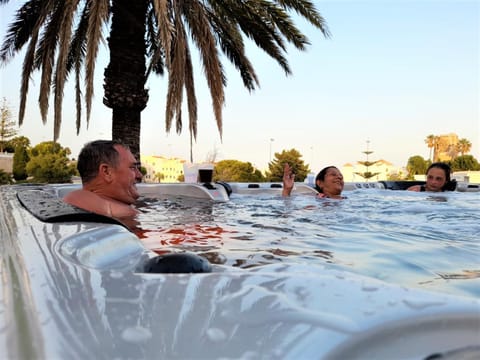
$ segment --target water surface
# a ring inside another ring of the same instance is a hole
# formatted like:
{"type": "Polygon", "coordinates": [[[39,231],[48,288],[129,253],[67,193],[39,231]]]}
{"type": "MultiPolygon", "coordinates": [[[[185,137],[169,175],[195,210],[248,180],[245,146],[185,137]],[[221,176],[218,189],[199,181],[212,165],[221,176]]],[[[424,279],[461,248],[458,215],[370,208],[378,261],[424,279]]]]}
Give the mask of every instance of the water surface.
{"type": "Polygon", "coordinates": [[[460,295],[480,297],[480,193],[443,193],[439,195],[401,191],[364,189],[345,192],[346,200],[319,199],[309,195],[299,195],[288,198],[272,195],[245,195],[233,194],[229,202],[221,203],[183,198],[145,199],[139,219],[141,230],[137,232],[147,247],[159,253],[191,251],[208,258],[211,263],[242,268],[247,268],[274,263],[294,263],[321,264],[329,267],[346,270],[394,283],[460,295]]]}

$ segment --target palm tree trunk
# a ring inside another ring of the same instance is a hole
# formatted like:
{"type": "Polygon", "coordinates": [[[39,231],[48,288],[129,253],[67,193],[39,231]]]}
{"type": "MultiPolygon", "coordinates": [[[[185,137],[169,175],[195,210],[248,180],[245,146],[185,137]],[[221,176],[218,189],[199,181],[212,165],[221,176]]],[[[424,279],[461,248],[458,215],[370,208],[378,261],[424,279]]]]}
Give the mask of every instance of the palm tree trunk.
{"type": "Polygon", "coordinates": [[[112,139],[120,140],[129,146],[135,157],[139,160],[140,150],[140,140],[141,112],[146,106],[148,99],[148,92],[145,88],[146,76],[146,64],[145,25],[147,13],[147,0],[113,0],[112,5],[112,22],[110,35],[108,42],[110,53],[110,62],[104,72],[104,104],[112,109],[112,139]]]}
{"type": "Polygon", "coordinates": [[[135,109],[114,107],[112,110],[112,139],[117,140],[121,140],[124,144],[128,145],[137,160],[139,160],[140,151],[139,150],[139,146],[135,146],[134,144],[139,144],[141,124],[141,112],[135,109]]]}

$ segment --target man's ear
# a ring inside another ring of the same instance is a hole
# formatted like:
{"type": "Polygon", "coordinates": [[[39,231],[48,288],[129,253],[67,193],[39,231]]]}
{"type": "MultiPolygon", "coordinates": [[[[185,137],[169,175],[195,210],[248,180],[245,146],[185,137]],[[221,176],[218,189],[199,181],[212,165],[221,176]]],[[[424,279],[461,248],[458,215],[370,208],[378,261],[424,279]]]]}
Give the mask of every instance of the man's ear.
{"type": "Polygon", "coordinates": [[[99,167],[99,176],[106,182],[110,183],[112,180],[112,169],[108,164],[102,163],[99,167]]]}

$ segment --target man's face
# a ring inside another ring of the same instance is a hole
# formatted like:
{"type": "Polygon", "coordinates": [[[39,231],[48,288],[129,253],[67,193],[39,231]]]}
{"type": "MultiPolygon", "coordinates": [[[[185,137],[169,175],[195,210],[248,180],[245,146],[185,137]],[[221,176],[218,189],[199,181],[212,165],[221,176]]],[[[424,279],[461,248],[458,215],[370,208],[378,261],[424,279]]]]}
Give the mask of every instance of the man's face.
{"type": "Polygon", "coordinates": [[[119,158],[118,165],[112,169],[113,180],[110,186],[112,187],[112,192],[116,200],[129,204],[133,204],[138,199],[139,195],[136,184],[142,180],[142,175],[139,169],[139,164],[131,152],[127,149],[119,145],[115,145],[115,148],[119,154],[119,158]]]}

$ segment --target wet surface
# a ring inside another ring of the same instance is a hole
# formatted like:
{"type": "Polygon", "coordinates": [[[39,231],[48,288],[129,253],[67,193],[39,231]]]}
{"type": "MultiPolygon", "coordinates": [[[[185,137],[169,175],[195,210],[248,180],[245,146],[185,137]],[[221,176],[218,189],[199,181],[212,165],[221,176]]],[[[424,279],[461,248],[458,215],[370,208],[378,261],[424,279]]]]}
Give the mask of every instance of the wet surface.
{"type": "Polygon", "coordinates": [[[55,195],[40,188],[37,189],[30,187],[27,188],[20,188],[17,192],[17,197],[22,205],[31,213],[40,220],[46,222],[94,222],[116,224],[124,224],[112,218],[92,213],[65,203],[55,195]]]}
{"type": "Polygon", "coordinates": [[[317,199],[312,196],[304,195],[286,199],[273,195],[233,195],[229,203],[217,203],[176,198],[146,199],[138,218],[140,225],[136,232],[146,246],[159,254],[181,251],[191,251],[208,259],[211,263],[246,269],[276,263],[297,263],[319,264],[350,271],[389,282],[458,294],[480,297],[480,245],[478,241],[480,230],[480,193],[450,193],[440,196],[402,191],[368,189],[345,192],[348,198],[342,201],[317,199]]]}

